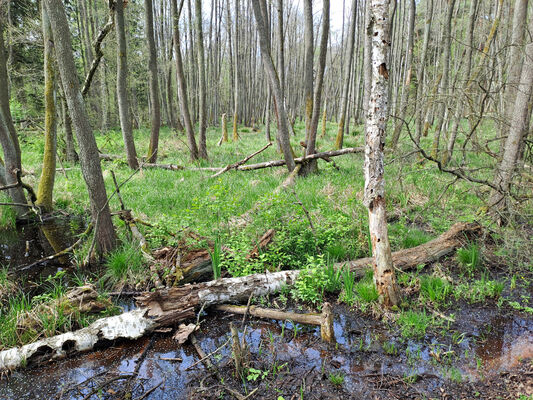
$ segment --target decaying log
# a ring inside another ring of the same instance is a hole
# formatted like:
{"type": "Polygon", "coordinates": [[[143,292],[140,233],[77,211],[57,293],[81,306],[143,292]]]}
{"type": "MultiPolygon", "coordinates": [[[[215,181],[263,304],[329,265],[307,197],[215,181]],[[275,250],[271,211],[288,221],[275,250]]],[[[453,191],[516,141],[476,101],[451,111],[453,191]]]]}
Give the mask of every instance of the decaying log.
{"type": "Polygon", "coordinates": [[[216,310],[230,313],[243,315],[247,313],[250,315],[261,318],[281,320],[285,321],[289,320],[293,322],[309,325],[321,326],[321,336],[323,340],[331,343],[335,343],[335,339],[333,327],[333,317],[331,305],[327,302],[323,304],[322,313],[310,313],[302,314],[271,309],[262,308],[254,306],[219,305],[215,307],[216,310]]]}
{"type": "MultiPolygon", "coordinates": [[[[438,237],[424,244],[411,248],[398,251],[392,253],[393,264],[396,269],[403,270],[408,270],[416,267],[420,265],[428,264],[436,261],[463,245],[468,239],[477,235],[481,232],[481,226],[476,223],[456,223],[447,231],[438,237]]],[[[353,261],[336,263],[336,267],[339,268],[346,265],[359,276],[363,276],[365,268],[371,268],[373,259],[370,257],[353,261]]]]}
{"type": "MultiPolygon", "coordinates": [[[[145,293],[136,299],[142,308],[117,316],[100,319],[86,328],[49,338],[24,346],[0,352],[0,372],[53,359],[61,358],[73,353],[91,350],[97,343],[105,340],[128,339],[136,339],[160,327],[175,326],[184,321],[195,316],[195,312],[201,308],[220,304],[246,302],[250,296],[261,296],[276,292],[286,285],[292,285],[298,277],[299,271],[292,270],[270,273],[258,274],[236,278],[228,278],[145,293]]],[[[473,223],[457,223],[439,237],[425,244],[393,253],[392,257],[396,267],[403,270],[413,268],[418,265],[431,263],[448,254],[481,231],[480,225],[473,223]]],[[[364,269],[373,261],[368,258],[361,260],[337,264],[338,267],[347,265],[360,276],[364,273],[364,269]]]]}
{"type": "Polygon", "coordinates": [[[135,310],[116,316],[99,319],[89,326],[74,332],[70,332],[37,341],[30,344],[0,352],[0,372],[12,370],[24,366],[36,365],[54,359],[59,359],[71,354],[92,350],[99,343],[119,339],[137,339],[151,332],[157,325],[152,319],[144,317],[145,310],[135,310]]]}

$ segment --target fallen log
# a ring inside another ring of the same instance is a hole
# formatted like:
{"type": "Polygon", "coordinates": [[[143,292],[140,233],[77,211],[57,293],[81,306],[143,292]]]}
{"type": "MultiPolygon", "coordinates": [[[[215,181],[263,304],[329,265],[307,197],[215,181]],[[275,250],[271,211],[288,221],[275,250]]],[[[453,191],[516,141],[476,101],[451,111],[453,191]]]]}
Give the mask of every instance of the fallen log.
{"type": "Polygon", "coordinates": [[[222,169],[218,167],[185,167],[181,165],[171,164],[161,164],[147,163],[143,163],[141,168],[153,168],[164,169],[174,171],[179,171],[183,170],[192,171],[200,171],[217,172],[222,169]]]}
{"type": "MultiPolygon", "coordinates": [[[[195,316],[195,312],[201,308],[220,304],[244,302],[251,296],[261,296],[276,292],[286,285],[292,285],[298,277],[300,271],[290,270],[271,273],[258,274],[236,278],[229,278],[143,293],[137,300],[141,308],[117,316],[100,319],[86,328],[45,339],[28,345],[0,352],[0,372],[15,369],[25,365],[33,365],[79,352],[91,350],[97,343],[107,340],[126,339],[135,339],[151,332],[157,328],[175,326],[184,321],[195,316]]],[[[446,232],[437,238],[425,244],[409,249],[401,250],[392,254],[393,261],[397,269],[408,270],[422,264],[428,264],[451,252],[481,231],[481,225],[474,223],[456,223],[446,232]]],[[[363,275],[366,267],[372,264],[372,258],[336,264],[338,267],[347,266],[358,275],[363,275]]]]}
{"type": "Polygon", "coordinates": [[[335,338],[334,334],[332,309],[330,303],[324,303],[322,309],[322,313],[308,313],[304,314],[263,308],[253,306],[219,305],[215,307],[216,310],[235,314],[245,315],[249,314],[256,317],[262,318],[296,322],[302,324],[320,326],[321,328],[321,336],[324,341],[332,343],[335,343],[335,338]]]}
{"type": "MultiPolygon", "coordinates": [[[[355,148],[348,148],[312,154],[304,157],[295,158],[294,160],[296,164],[301,164],[309,160],[318,159],[329,159],[333,157],[354,153],[362,153],[365,149],[361,147],[355,148]]],[[[260,169],[273,167],[277,167],[285,165],[285,160],[272,160],[274,161],[269,161],[255,164],[243,165],[236,168],[236,170],[247,171],[260,169]]]]}
{"type": "Polygon", "coordinates": [[[270,141],[269,143],[259,150],[249,155],[243,159],[235,163],[231,164],[229,164],[213,175],[212,174],[211,178],[219,177],[218,176],[232,169],[236,169],[240,166],[244,164],[252,158],[259,154],[265,150],[273,144],[270,141]]]}
{"type": "MultiPolygon", "coordinates": [[[[419,265],[429,264],[438,260],[444,256],[451,253],[457,248],[462,246],[468,239],[480,234],[482,227],[477,223],[456,223],[447,231],[438,237],[424,244],[412,248],[404,249],[392,253],[393,264],[396,269],[403,270],[408,270],[416,267],[419,265]]],[[[336,263],[336,267],[339,268],[345,265],[359,276],[363,276],[365,268],[372,268],[373,257],[369,257],[352,261],[336,263]]]]}

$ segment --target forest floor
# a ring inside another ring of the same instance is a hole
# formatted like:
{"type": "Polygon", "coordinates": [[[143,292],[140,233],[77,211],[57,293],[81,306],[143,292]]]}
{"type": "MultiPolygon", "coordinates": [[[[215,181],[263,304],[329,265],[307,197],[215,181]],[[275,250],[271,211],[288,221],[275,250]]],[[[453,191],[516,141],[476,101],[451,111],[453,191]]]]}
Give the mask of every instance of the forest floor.
{"type": "MultiPolygon", "coordinates": [[[[303,277],[296,286],[271,296],[251,300],[263,306],[299,312],[319,310],[324,300],[334,304],[336,345],[322,343],[318,328],[249,317],[241,327],[242,318],[207,310],[196,337],[207,354],[229,341],[229,323],[233,321],[248,344],[249,352],[245,374],[236,378],[229,344],[211,357],[218,374],[207,371],[201,363],[190,368],[199,358],[192,344],[178,346],[169,335],[160,333],[139,341],[114,343],[105,349],[48,365],[14,372],[8,380],[0,381],[0,399],[40,398],[121,398],[129,390],[135,399],[196,398],[233,398],[232,391],[251,398],[280,399],[366,398],[533,399],[533,204],[525,202],[513,210],[515,216],[506,227],[498,227],[486,213],[487,189],[438,171],[434,164],[420,161],[406,141],[399,153],[407,156],[386,155],[386,171],[390,237],[393,250],[417,246],[438,236],[456,222],[480,222],[484,233],[442,261],[397,275],[404,297],[400,307],[390,312],[380,311],[370,273],[357,282],[351,274],[327,275],[333,262],[370,256],[366,210],[362,204],[362,154],[350,154],[333,159],[336,164],[319,161],[320,174],[297,180],[293,189],[271,194],[287,176],[285,167],[253,171],[230,171],[213,180],[209,171],[144,169],[132,174],[123,160],[103,161],[104,175],[109,195],[114,189],[110,171],[115,171],[126,207],[149,226],[138,224],[151,249],[185,244],[192,249],[206,248],[209,242],[223,249],[219,262],[223,276],[242,276],[267,270],[303,269],[303,277]],[[248,257],[258,240],[269,229],[276,231],[272,243],[255,257],[248,257]],[[247,225],[237,225],[234,218],[251,210],[247,225]]],[[[24,266],[72,243],[86,226],[87,195],[79,167],[65,162],[58,166],[55,190],[56,215],[69,214],[69,218],[40,226],[14,226],[14,218],[7,208],[0,208],[0,340],[0,350],[89,324],[95,318],[132,307],[130,300],[115,296],[116,305],[95,316],[58,312],[38,314],[39,307],[61,297],[69,287],[93,283],[104,300],[112,292],[132,292],[154,288],[154,276],[136,241],[130,238],[123,222],[116,217],[116,226],[123,245],[100,264],[80,269],[89,247],[90,239],[74,251],[71,267],[66,259],[25,270],[24,266]],[[21,315],[33,315],[38,324],[30,332],[21,330],[21,315]]],[[[216,146],[221,131],[213,129],[208,132],[209,161],[200,161],[195,167],[224,167],[263,147],[265,133],[242,127],[239,141],[216,146]]],[[[25,181],[36,188],[43,145],[41,134],[26,132],[22,141],[25,181]]],[[[159,163],[190,166],[184,137],[162,129],[159,163]]],[[[96,135],[100,150],[107,154],[123,154],[120,131],[96,135]]],[[[492,161],[474,153],[463,154],[480,177],[490,179],[492,161]]],[[[318,141],[319,150],[332,149],[336,126],[329,123],[326,137],[318,141]]],[[[146,154],[149,132],[137,129],[135,138],[139,154],[146,154]]],[[[359,126],[345,140],[345,147],[362,146],[363,136],[359,126]]],[[[280,159],[274,145],[248,163],[280,159]]],[[[297,124],[294,148],[301,138],[302,124],[297,124]]],[[[121,209],[115,195],[109,202],[113,211],[121,209]]],[[[167,271],[159,278],[167,283],[174,284],[167,271]]]]}

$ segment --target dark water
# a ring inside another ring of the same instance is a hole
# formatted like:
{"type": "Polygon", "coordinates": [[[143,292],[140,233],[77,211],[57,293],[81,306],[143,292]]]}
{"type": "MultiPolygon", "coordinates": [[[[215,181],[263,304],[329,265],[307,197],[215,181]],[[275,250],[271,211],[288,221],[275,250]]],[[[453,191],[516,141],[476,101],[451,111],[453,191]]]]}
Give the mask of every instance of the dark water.
{"type": "MultiPolygon", "coordinates": [[[[452,353],[446,353],[450,347],[431,338],[401,344],[399,337],[380,327],[370,318],[359,316],[339,306],[336,310],[335,330],[338,346],[332,347],[321,342],[318,328],[313,328],[274,321],[262,320],[251,321],[246,331],[246,340],[254,359],[261,360],[263,371],[277,365],[295,375],[321,370],[342,372],[345,377],[343,385],[351,393],[365,395],[365,376],[420,376],[431,377],[420,381],[420,389],[430,393],[438,388],[443,379],[449,379],[452,370],[458,371],[461,381],[472,381],[515,367],[521,359],[533,357],[533,320],[514,315],[500,315],[494,310],[471,310],[470,329],[460,338],[455,340],[452,353]],[[384,352],[385,343],[394,343],[397,350],[390,354],[384,352]],[[441,355],[442,359],[436,363],[435,354],[441,355]]],[[[152,339],[153,346],[140,366],[138,378],[133,386],[133,399],[158,386],[146,399],[186,399],[190,394],[191,387],[198,387],[206,372],[202,363],[188,369],[199,357],[191,345],[180,346],[168,336],[158,335],[154,338],[116,344],[111,347],[30,370],[17,371],[7,380],[0,381],[0,398],[8,400],[35,399],[81,399],[111,377],[131,374],[137,365],[137,361],[152,339]]],[[[212,312],[205,320],[197,336],[204,353],[210,353],[229,339],[229,322],[234,321],[240,326],[240,318],[212,312]]],[[[223,369],[231,360],[231,346],[225,346],[212,361],[223,369]]],[[[118,381],[103,389],[104,398],[112,398],[112,392],[123,384],[118,381]]]]}
{"type": "Polygon", "coordinates": [[[8,267],[10,273],[19,278],[27,276],[32,279],[40,275],[45,277],[56,272],[58,268],[69,262],[66,257],[56,259],[52,261],[40,264],[34,268],[30,269],[24,268],[28,265],[45,257],[56,253],[73,244],[77,239],[77,235],[83,231],[85,225],[81,219],[68,218],[70,219],[57,219],[41,224],[22,225],[10,230],[0,230],[0,266],[8,267]]]}

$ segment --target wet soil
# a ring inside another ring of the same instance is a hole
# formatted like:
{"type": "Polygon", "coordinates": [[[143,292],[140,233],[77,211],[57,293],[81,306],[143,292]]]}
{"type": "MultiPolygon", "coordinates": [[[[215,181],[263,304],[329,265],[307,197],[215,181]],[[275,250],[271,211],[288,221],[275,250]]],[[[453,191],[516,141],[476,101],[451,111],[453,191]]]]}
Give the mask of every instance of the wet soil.
{"type": "Polygon", "coordinates": [[[428,335],[420,340],[405,340],[387,324],[342,305],[334,306],[336,345],[322,343],[318,329],[270,320],[249,319],[242,328],[242,317],[209,311],[196,334],[203,351],[208,354],[222,346],[221,350],[210,358],[218,370],[218,377],[206,369],[192,345],[179,346],[168,334],[159,334],[134,342],[115,343],[105,349],[38,368],[14,372],[7,380],[0,381],[0,398],[8,400],[37,399],[75,399],[94,398],[114,399],[123,397],[130,389],[133,399],[205,399],[234,398],[231,389],[245,396],[257,388],[250,398],[273,399],[281,398],[329,399],[417,399],[428,398],[471,399],[519,398],[519,394],[533,395],[533,317],[498,308],[494,304],[482,307],[460,304],[456,312],[457,323],[452,324],[445,334],[428,335]],[[238,326],[249,348],[248,366],[253,369],[240,379],[235,377],[229,341],[229,322],[238,326]]]}
{"type": "Polygon", "coordinates": [[[56,253],[70,246],[77,240],[76,236],[84,230],[84,222],[79,218],[56,218],[41,224],[31,224],[19,225],[16,229],[0,230],[0,267],[7,266],[10,273],[21,280],[29,279],[33,280],[55,274],[59,268],[69,264],[68,257],[61,257],[49,262],[45,262],[28,269],[27,266],[43,258],[56,253]]]}

